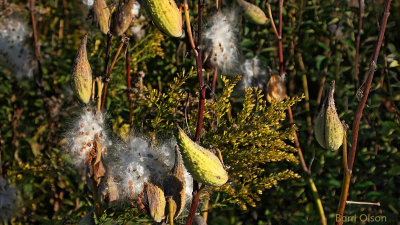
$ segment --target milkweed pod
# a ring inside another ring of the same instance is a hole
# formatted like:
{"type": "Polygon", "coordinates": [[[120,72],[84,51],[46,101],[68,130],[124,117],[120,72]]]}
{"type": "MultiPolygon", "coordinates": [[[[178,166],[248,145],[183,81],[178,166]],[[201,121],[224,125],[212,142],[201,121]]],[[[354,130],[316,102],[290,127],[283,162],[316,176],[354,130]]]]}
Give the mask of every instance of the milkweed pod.
{"type": "Polygon", "coordinates": [[[116,11],[113,13],[112,18],[112,22],[111,31],[113,35],[120,36],[126,32],[132,22],[134,17],[134,13],[133,9],[135,1],[136,0],[120,0],[116,11]]]}
{"type": "Polygon", "coordinates": [[[163,190],[159,187],[158,186],[151,183],[145,183],[146,192],[148,203],[150,216],[152,217],[155,222],[161,222],[161,220],[165,218],[165,212],[166,202],[163,190]]]}
{"type": "Polygon", "coordinates": [[[143,0],[142,3],[148,13],[152,19],[155,25],[164,33],[170,36],[175,37],[180,37],[183,35],[182,26],[182,17],[180,12],[174,0],[143,0]]]}
{"type": "Polygon", "coordinates": [[[276,75],[272,75],[270,79],[267,84],[267,98],[268,102],[272,103],[272,100],[279,101],[285,98],[286,96],[286,88],[283,76],[276,75]]]}
{"type": "Polygon", "coordinates": [[[87,56],[86,46],[87,44],[87,34],[83,37],[80,45],[74,62],[72,74],[72,86],[75,93],[80,100],[85,104],[89,103],[91,95],[92,87],[92,72],[87,56]]]}
{"type": "Polygon", "coordinates": [[[182,157],[177,149],[175,149],[175,161],[172,170],[163,181],[163,186],[166,197],[171,196],[174,206],[174,211],[173,209],[174,218],[177,218],[182,212],[184,208],[185,204],[185,191],[186,185],[184,175],[184,168],[183,164],[182,157]]]}
{"type": "Polygon", "coordinates": [[[192,176],[193,178],[202,183],[213,186],[220,186],[226,183],[228,179],[228,175],[218,157],[208,150],[202,147],[190,139],[179,126],[178,129],[177,142],[181,152],[184,164],[186,168],[192,176]]]}
{"type": "Polygon", "coordinates": [[[335,81],[332,81],[328,94],[323,103],[322,108],[317,117],[314,128],[316,140],[322,147],[333,151],[339,149],[343,142],[344,129],[342,124],[337,113],[334,101],[334,91],[335,81]]]}
{"type": "Polygon", "coordinates": [[[265,14],[262,9],[261,9],[257,6],[251,3],[247,2],[243,0],[237,0],[237,2],[242,9],[246,18],[248,18],[250,22],[261,25],[267,24],[269,20],[265,14]]]}
{"type": "Polygon", "coordinates": [[[106,34],[109,32],[110,22],[110,11],[106,4],[105,0],[95,0],[93,7],[93,8],[95,19],[97,22],[101,32],[105,34],[106,34]]]}

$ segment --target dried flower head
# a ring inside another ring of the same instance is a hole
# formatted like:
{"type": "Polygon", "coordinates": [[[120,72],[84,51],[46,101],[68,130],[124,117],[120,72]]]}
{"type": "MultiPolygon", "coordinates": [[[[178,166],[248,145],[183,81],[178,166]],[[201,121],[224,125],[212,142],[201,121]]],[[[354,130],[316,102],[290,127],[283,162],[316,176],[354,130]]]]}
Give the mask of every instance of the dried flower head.
{"type": "Polygon", "coordinates": [[[205,47],[206,54],[210,63],[213,67],[217,67],[224,75],[227,75],[238,72],[238,65],[240,54],[239,55],[238,30],[237,25],[234,24],[237,19],[237,13],[234,11],[232,11],[227,13],[219,12],[214,15],[209,24],[211,25],[205,29],[204,35],[205,47]]]}

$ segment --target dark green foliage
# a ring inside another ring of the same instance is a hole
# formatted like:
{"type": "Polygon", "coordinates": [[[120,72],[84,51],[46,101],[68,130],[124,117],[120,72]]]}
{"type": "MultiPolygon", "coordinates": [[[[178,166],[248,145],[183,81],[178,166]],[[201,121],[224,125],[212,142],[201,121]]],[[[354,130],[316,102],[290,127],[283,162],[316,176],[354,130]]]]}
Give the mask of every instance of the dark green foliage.
{"type": "MultiPolygon", "coordinates": [[[[321,87],[327,88],[330,80],[336,80],[335,102],[340,117],[351,126],[355,109],[358,103],[354,67],[358,18],[358,8],[350,6],[342,1],[285,1],[283,13],[283,39],[284,61],[289,96],[302,96],[305,90],[301,79],[304,73],[308,83],[310,111],[305,110],[307,101],[294,97],[278,103],[266,104],[263,90],[249,89],[244,92],[233,90],[240,77],[218,77],[215,101],[210,98],[208,87],[203,128],[200,143],[203,147],[220,150],[231,180],[220,188],[206,191],[211,192],[209,224],[318,224],[319,218],[307,181],[302,172],[292,140],[292,132],[296,128],[307,165],[312,161],[311,170],[330,225],[334,222],[343,174],[341,152],[326,151],[317,144],[309,130],[306,117],[314,117],[320,106],[318,99],[321,87]],[[286,108],[292,105],[296,127],[287,122],[286,108]],[[300,67],[299,56],[303,59],[305,69],[300,67]]],[[[88,53],[94,76],[101,76],[104,71],[105,43],[107,38],[86,20],[87,12],[80,1],[37,1],[38,28],[42,55],[43,79],[16,79],[7,67],[0,64],[0,156],[1,174],[19,190],[19,203],[16,214],[9,224],[76,224],[93,208],[92,195],[84,182],[85,177],[70,165],[70,158],[65,155],[65,134],[81,107],[74,98],[69,85],[71,68],[82,34],[89,32],[88,53]],[[37,81],[45,87],[42,92],[37,81]]],[[[393,1],[386,33],[371,91],[361,122],[357,152],[348,200],[374,202],[380,202],[382,206],[347,205],[345,215],[357,214],[386,215],[391,225],[399,220],[400,134],[399,36],[400,12],[400,1],[393,1]]],[[[199,89],[192,55],[185,39],[171,39],[163,36],[148,20],[144,20],[146,35],[138,42],[131,38],[129,51],[131,59],[134,107],[133,132],[155,137],[170,136],[177,123],[194,135],[196,124],[199,89]]],[[[112,71],[106,107],[107,126],[124,138],[129,132],[129,104],[126,91],[124,49],[112,71]]],[[[276,74],[279,67],[277,41],[269,26],[256,26],[242,19],[238,25],[241,29],[241,47],[244,58],[256,56],[276,74]]],[[[367,68],[379,30],[378,23],[383,7],[383,1],[366,1],[361,36],[359,86],[367,68]]],[[[107,208],[103,216],[95,221],[102,224],[114,224],[118,221],[127,224],[150,223],[150,219],[136,208],[130,206],[123,209],[107,208]]],[[[214,1],[206,1],[205,18],[215,12],[214,1]]],[[[13,0],[8,2],[19,4],[24,11],[28,26],[30,17],[24,1],[13,0]]],[[[278,4],[269,0],[276,22],[278,17],[278,4]]],[[[115,55],[120,40],[113,38],[111,57],[115,55]]],[[[194,28],[197,26],[195,8],[189,0],[194,28]]],[[[249,1],[255,3],[267,13],[264,0],[249,1]]],[[[212,73],[205,73],[205,84],[211,85],[212,73]]],[[[32,44],[32,36],[27,41],[32,44]]]]}

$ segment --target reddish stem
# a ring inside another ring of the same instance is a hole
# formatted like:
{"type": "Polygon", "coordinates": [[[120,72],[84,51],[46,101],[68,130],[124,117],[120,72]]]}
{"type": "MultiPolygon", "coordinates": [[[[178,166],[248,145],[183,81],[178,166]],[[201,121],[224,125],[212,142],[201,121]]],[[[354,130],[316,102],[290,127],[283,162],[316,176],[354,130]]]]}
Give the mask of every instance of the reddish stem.
{"type": "Polygon", "coordinates": [[[187,219],[185,225],[192,225],[194,219],[198,204],[201,193],[204,188],[204,184],[199,190],[194,190],[193,193],[193,197],[191,206],[188,218],[187,219]]]}
{"type": "Polygon", "coordinates": [[[391,0],[386,0],[385,10],[382,17],[380,30],[377,43],[376,44],[374,53],[371,61],[369,65],[369,69],[365,75],[367,79],[365,83],[362,85],[363,91],[363,95],[355,113],[355,116],[353,124],[352,135],[351,146],[348,163],[349,163],[349,170],[352,170],[354,162],[356,152],[358,137],[359,126],[363,111],[368,97],[374,74],[376,67],[378,57],[384,36],[384,35],[389,14],[390,14],[390,8],[391,0]]]}
{"type": "Polygon", "coordinates": [[[108,67],[108,65],[106,66],[107,73],[104,79],[104,83],[103,94],[102,98],[101,111],[104,111],[105,105],[106,97],[108,86],[108,84],[110,80],[111,72],[113,68],[114,67],[120,53],[125,42],[125,41],[124,37],[121,41],[121,43],[116,53],[109,69],[109,70],[107,69],[108,67]]]}
{"type": "Polygon", "coordinates": [[[129,106],[130,114],[129,118],[130,126],[131,128],[133,125],[133,100],[131,94],[131,70],[130,61],[129,46],[129,42],[127,42],[125,55],[126,57],[126,74],[127,90],[127,94],[129,102],[129,106]]]}
{"type": "Polygon", "coordinates": [[[205,98],[206,90],[204,87],[204,82],[202,72],[202,46],[201,48],[202,42],[202,18],[203,0],[198,0],[198,25],[197,50],[198,54],[196,58],[197,71],[197,75],[199,84],[200,91],[199,96],[199,101],[198,114],[196,132],[195,137],[195,141],[198,142],[200,141],[201,132],[202,128],[204,112],[205,98]]]}

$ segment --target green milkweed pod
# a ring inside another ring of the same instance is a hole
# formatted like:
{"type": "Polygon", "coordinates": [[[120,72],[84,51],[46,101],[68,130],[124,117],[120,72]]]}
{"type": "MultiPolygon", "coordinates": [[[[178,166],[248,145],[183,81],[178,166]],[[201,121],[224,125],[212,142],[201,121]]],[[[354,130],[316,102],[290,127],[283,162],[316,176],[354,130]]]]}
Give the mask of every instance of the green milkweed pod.
{"type": "Polygon", "coordinates": [[[177,142],[181,152],[184,164],[187,169],[194,179],[202,183],[213,186],[220,186],[226,183],[228,179],[228,175],[218,157],[213,154],[213,153],[194,142],[188,137],[180,127],[178,128],[177,142]]]}
{"type": "Polygon", "coordinates": [[[245,17],[249,19],[249,21],[256,24],[263,25],[267,24],[269,20],[263,11],[257,6],[251,3],[247,2],[243,0],[237,0],[237,2],[242,8],[244,12],[245,17]]]}
{"type": "Polygon", "coordinates": [[[72,86],[75,93],[80,100],[85,104],[89,103],[91,95],[92,87],[92,72],[87,56],[86,46],[87,44],[87,34],[83,37],[80,45],[74,62],[72,74],[72,86]]]}
{"type": "Polygon", "coordinates": [[[182,26],[182,17],[180,12],[174,0],[143,0],[142,3],[148,13],[152,19],[155,25],[164,33],[170,36],[175,37],[180,37],[183,35],[182,26]]]}
{"type": "Polygon", "coordinates": [[[102,33],[106,34],[109,32],[110,22],[110,11],[106,4],[104,0],[95,0],[93,7],[93,8],[95,19],[97,22],[102,33]]]}
{"type": "Polygon", "coordinates": [[[342,124],[336,111],[334,100],[334,93],[335,81],[332,81],[327,97],[325,99],[321,110],[317,116],[314,129],[317,142],[324,148],[329,149],[333,151],[339,149],[343,142],[344,129],[342,124]]]}
{"type": "Polygon", "coordinates": [[[135,0],[120,0],[116,11],[113,13],[112,20],[111,32],[113,35],[120,36],[126,32],[132,22],[134,17],[133,10],[135,0]]]}

